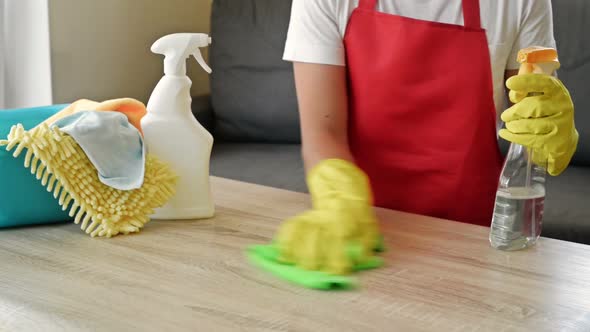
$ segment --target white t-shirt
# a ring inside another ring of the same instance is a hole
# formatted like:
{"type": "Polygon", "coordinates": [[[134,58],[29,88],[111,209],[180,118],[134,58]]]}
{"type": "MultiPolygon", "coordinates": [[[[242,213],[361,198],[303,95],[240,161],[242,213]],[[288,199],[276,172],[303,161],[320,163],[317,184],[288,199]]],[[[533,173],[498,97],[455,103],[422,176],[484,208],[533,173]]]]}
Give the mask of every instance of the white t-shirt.
{"type": "MultiPolygon", "coordinates": [[[[494,87],[494,98],[498,113],[505,108],[504,70],[518,69],[519,65],[516,59],[518,51],[523,48],[535,45],[555,48],[551,0],[480,0],[482,26],[486,30],[491,58],[494,87]]],[[[346,62],[343,40],[349,17],[358,5],[359,0],[293,0],[291,18],[283,60],[344,66],[346,62]]],[[[424,20],[463,25],[462,0],[378,0],[377,11],[424,20]]]]}

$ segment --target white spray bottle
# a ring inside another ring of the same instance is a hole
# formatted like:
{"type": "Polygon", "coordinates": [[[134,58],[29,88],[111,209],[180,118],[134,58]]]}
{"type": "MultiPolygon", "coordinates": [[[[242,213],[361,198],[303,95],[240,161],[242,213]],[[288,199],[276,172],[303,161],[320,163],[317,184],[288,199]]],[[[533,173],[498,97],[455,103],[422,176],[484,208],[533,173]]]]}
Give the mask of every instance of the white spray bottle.
{"type": "Polygon", "coordinates": [[[192,115],[190,90],[192,82],[186,74],[186,61],[192,55],[207,72],[212,72],[205,62],[199,48],[208,46],[211,42],[211,38],[205,34],[180,33],[166,36],[155,42],[151,48],[152,52],[165,55],[164,68],[165,75],[156,86],[147,105],[147,114],[141,121],[145,141],[148,151],[169,164],[179,177],[176,194],[164,207],[156,210],[153,219],[195,219],[208,218],[214,216],[214,203],[210,192],[209,173],[210,157],[213,144],[213,137],[192,115]]]}

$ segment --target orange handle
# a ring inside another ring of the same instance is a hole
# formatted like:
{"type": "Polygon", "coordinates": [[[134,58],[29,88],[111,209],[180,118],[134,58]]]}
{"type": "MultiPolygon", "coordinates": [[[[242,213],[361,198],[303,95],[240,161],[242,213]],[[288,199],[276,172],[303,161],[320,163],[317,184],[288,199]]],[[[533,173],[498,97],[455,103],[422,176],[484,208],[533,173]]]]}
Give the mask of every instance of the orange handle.
{"type": "Polygon", "coordinates": [[[551,75],[560,67],[560,63],[558,59],[558,54],[556,49],[543,47],[533,46],[520,50],[518,54],[517,60],[521,65],[519,70],[519,74],[527,74],[532,73],[547,74],[551,75]]]}

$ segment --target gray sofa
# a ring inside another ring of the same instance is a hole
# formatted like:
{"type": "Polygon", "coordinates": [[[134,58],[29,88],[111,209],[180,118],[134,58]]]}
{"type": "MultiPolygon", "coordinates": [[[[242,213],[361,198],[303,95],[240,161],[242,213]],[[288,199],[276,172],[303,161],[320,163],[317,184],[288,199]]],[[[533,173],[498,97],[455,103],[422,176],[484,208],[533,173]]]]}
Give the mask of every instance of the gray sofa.
{"type": "MultiPolygon", "coordinates": [[[[193,101],[194,114],[216,137],[211,164],[212,175],[302,192],[307,190],[304,179],[304,171],[300,153],[300,139],[296,97],[291,64],[281,60],[289,21],[291,0],[215,0],[213,4],[211,33],[214,41],[210,51],[210,61],[214,71],[211,77],[211,96],[196,96],[193,101]]],[[[554,0],[555,33],[563,66],[559,73],[560,77],[570,89],[576,106],[576,123],[581,136],[579,147],[571,167],[561,176],[548,179],[543,236],[583,243],[590,244],[590,82],[587,78],[590,74],[590,3],[586,0],[554,0]]],[[[503,142],[502,146],[505,151],[507,144],[503,142]]]]}

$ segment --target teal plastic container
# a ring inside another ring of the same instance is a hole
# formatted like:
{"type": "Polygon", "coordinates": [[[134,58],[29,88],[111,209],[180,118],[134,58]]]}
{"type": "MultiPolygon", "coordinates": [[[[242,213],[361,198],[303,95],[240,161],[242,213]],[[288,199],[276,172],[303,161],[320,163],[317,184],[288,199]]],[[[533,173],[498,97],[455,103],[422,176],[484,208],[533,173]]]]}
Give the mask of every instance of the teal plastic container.
{"type": "MultiPolygon", "coordinates": [[[[30,169],[24,167],[24,152],[17,158],[12,157],[12,152],[7,152],[4,147],[0,147],[0,228],[14,227],[63,222],[74,220],[62,210],[57,201],[35,177],[30,173],[30,169]]],[[[5,139],[8,135],[12,126],[19,123],[27,129],[31,129],[67,106],[67,104],[23,109],[0,110],[0,139],[5,139]]]]}

